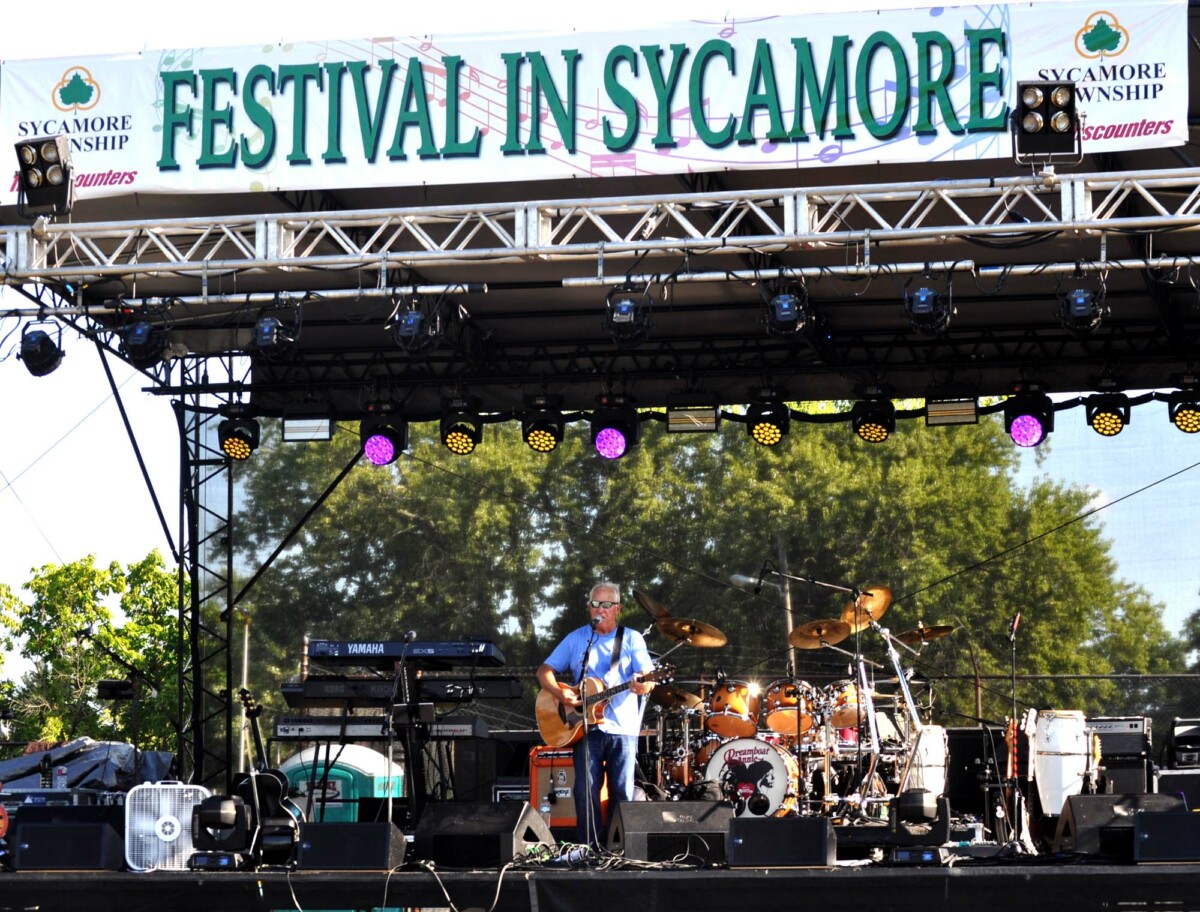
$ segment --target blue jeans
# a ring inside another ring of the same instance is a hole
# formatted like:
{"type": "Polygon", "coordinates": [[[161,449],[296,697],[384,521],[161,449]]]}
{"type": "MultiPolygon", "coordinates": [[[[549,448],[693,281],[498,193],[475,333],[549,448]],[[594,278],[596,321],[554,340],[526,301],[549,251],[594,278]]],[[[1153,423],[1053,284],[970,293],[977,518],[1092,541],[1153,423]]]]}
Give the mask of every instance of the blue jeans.
{"type": "Polygon", "coordinates": [[[582,844],[601,845],[607,840],[607,821],[601,819],[600,791],[606,774],[607,778],[610,816],[617,802],[632,800],[635,783],[637,735],[610,734],[599,728],[594,728],[574,746],[574,762],[575,780],[574,795],[577,823],[577,841],[582,844]],[[588,817],[588,795],[585,783],[590,781],[591,815],[588,817]],[[585,772],[589,773],[589,779],[585,779],[585,772]],[[588,824],[589,818],[591,822],[590,834],[588,824]]]}

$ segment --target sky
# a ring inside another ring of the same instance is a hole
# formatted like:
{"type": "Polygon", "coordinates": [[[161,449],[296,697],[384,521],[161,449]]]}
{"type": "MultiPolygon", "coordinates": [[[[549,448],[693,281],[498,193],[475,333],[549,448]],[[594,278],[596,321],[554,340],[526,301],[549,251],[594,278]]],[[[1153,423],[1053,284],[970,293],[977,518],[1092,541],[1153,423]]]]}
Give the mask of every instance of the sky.
{"type": "MultiPolygon", "coordinates": [[[[11,354],[20,332],[14,320],[0,321],[0,475],[0,581],[17,588],[29,578],[31,568],[95,554],[99,562],[138,560],[153,548],[170,552],[95,349],[69,332],[64,334],[65,357],[57,372],[34,379],[11,354]]],[[[55,5],[55,21],[75,24],[66,32],[8,27],[0,31],[0,60],[117,53],[189,46],[226,46],[302,39],[377,36],[397,33],[443,35],[512,31],[618,30],[649,25],[645,3],[620,0],[599,4],[474,4],[467,29],[459,4],[420,4],[398,17],[373,4],[343,4],[333,18],[328,3],[255,4],[210,0],[188,16],[166,16],[160,2],[113,2],[99,16],[95,4],[69,0],[55,5]]],[[[1157,403],[1136,409],[1130,426],[1116,438],[1104,440],[1085,426],[1082,408],[1061,414],[1040,465],[1031,452],[1024,454],[1023,483],[1039,474],[1091,488],[1102,520],[1122,577],[1145,588],[1164,605],[1167,628],[1177,632],[1188,614],[1200,609],[1200,569],[1192,534],[1194,506],[1200,499],[1200,435],[1184,435],[1168,424],[1165,405],[1157,403]]],[[[177,537],[178,437],[169,400],[143,392],[145,379],[111,358],[114,375],[173,534],[177,537]]],[[[651,6],[658,21],[729,21],[729,2],[661,1],[651,6]]],[[[20,306],[24,300],[9,290],[0,306],[20,306]]],[[[868,8],[912,5],[898,0],[875,1],[868,8]]],[[[13,675],[19,666],[11,660],[0,675],[13,675]]],[[[826,5],[845,11],[855,0],[826,5]]]]}

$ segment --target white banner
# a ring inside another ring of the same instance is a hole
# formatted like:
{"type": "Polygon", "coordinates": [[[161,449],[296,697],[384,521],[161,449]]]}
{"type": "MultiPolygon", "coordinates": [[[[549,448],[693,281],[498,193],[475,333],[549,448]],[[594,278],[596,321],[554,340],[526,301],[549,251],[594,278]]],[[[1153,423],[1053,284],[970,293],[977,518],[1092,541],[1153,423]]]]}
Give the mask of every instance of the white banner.
{"type": "MultiPolygon", "coordinates": [[[[201,193],[545,180],[557,178],[1010,158],[1009,120],[1017,81],[1066,79],[1076,82],[1086,153],[1184,144],[1188,95],[1186,0],[1128,0],[1098,8],[1091,3],[1013,3],[684,23],[650,30],[569,35],[519,34],[439,40],[392,38],[227,48],[191,48],[121,56],[12,62],[0,65],[0,126],[12,138],[68,133],[80,198],[139,192],[201,193]]],[[[0,202],[16,202],[15,177],[0,202]]]]}

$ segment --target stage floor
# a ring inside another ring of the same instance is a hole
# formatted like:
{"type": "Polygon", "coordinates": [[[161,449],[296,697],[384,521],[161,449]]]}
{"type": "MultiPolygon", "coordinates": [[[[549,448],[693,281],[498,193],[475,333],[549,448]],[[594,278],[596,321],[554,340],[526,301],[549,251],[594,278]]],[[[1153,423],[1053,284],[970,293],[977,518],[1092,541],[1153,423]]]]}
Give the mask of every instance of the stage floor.
{"type": "Polygon", "coordinates": [[[1119,910],[1123,912],[1189,912],[1200,909],[1200,865],[1162,865],[1060,864],[1027,858],[1001,862],[961,862],[949,867],[837,867],[826,869],[754,869],[624,870],[511,868],[506,871],[423,870],[409,866],[397,872],[327,872],[190,873],[0,872],[0,912],[141,912],[257,912],[261,910],[335,910],[389,908],[487,909],[541,912],[577,912],[629,910],[688,910],[804,909],[825,912],[925,912],[936,909],[1034,912],[1038,910],[1119,910]]]}

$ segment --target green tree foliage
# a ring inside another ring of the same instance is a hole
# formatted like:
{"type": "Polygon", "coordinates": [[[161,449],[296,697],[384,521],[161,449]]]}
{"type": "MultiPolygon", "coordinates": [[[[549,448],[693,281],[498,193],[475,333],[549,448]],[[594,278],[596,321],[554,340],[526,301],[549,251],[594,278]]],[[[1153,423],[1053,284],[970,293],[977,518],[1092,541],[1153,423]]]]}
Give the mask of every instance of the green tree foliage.
{"type": "Polygon", "coordinates": [[[81,736],[128,741],[146,749],[175,749],[178,591],[176,574],[166,568],[157,550],[137,562],[123,567],[116,562],[101,568],[91,556],[63,565],[44,565],[23,588],[30,595],[27,601],[0,586],[0,631],[10,648],[15,642],[34,667],[18,682],[11,682],[7,701],[15,713],[13,740],[63,740],[81,736]],[[96,698],[97,681],[129,677],[131,666],[161,686],[156,696],[143,684],[140,700],[102,701],[96,698]]]}
{"type": "MultiPolygon", "coordinates": [[[[568,439],[547,457],[526,449],[514,424],[489,425],[482,445],[469,457],[455,457],[437,445],[428,426],[413,426],[411,451],[387,468],[358,464],[250,591],[246,604],[254,620],[253,668],[265,696],[298,670],[304,634],[320,638],[397,638],[408,628],[430,640],[479,635],[498,641],[516,672],[529,675],[564,632],[583,621],[586,591],[595,580],[611,579],[624,586],[624,623],[643,629],[650,623],[631,595],[634,588],[650,593],[675,616],[700,619],[725,631],[730,643],[719,650],[682,646],[670,656],[685,680],[717,673],[767,682],[784,674],[788,629],[780,602],[767,588],[758,598],[728,586],[730,573],[754,574],[782,540],[792,574],[842,586],[887,585],[897,598],[882,623],[896,633],[924,624],[954,624],[957,632],[902,658],[927,677],[947,680],[935,688],[936,722],[967,725],[976,713],[972,675],[979,675],[984,718],[1003,718],[1009,705],[1009,618],[1020,611],[1019,673],[1107,674],[1182,670],[1184,648],[1162,626],[1161,610],[1144,591],[1121,582],[1096,519],[1071,522],[1088,509],[1088,493],[1040,479],[1028,491],[1014,484],[1015,454],[998,421],[988,418],[973,428],[927,428],[905,423],[883,446],[866,445],[841,424],[796,423],[778,448],[758,447],[731,421],[717,435],[667,435],[658,422],[647,422],[640,445],[616,463],[595,456],[583,425],[568,426],[568,439]]],[[[270,430],[255,458],[239,468],[242,500],[234,533],[245,575],[253,571],[357,452],[357,435],[345,427],[331,445],[283,445],[270,430]]],[[[1110,712],[1119,700],[1163,701],[1165,694],[1128,694],[1123,686],[1022,684],[1021,704],[1110,712]]],[[[840,616],[850,596],[825,587],[792,583],[796,623],[840,616]]],[[[853,676],[846,655],[826,649],[801,651],[797,674],[820,683],[853,676]]],[[[892,676],[882,637],[869,629],[860,638],[865,655],[892,676]]],[[[650,648],[663,653],[673,644],[652,631],[650,648]]]]}

